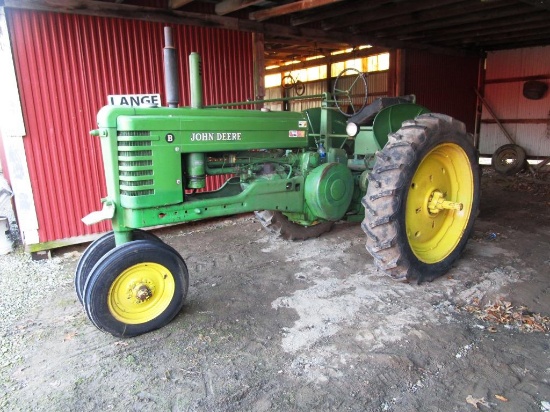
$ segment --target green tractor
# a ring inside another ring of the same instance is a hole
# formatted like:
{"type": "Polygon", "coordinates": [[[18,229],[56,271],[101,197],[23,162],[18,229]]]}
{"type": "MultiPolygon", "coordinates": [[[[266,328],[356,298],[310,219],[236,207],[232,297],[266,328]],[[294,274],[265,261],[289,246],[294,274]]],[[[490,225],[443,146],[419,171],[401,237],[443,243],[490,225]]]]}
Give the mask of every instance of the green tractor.
{"type": "Polygon", "coordinates": [[[253,211],[263,226],[273,234],[289,240],[305,240],[329,231],[336,220],[360,221],[367,236],[367,247],[377,267],[398,280],[430,281],[446,272],[463,251],[473,226],[479,200],[479,173],[476,151],[463,123],[445,115],[432,113],[414,102],[414,96],[376,99],[372,104],[355,107],[351,89],[366,84],[364,73],[354,72],[350,88],[340,89],[342,74],[336,80],[332,94],[323,94],[321,107],[300,113],[203,107],[200,57],[193,52],[190,57],[191,107],[178,107],[177,67],[170,29],[166,30],[165,65],[168,107],[136,107],[106,106],[98,112],[98,128],[90,133],[100,138],[108,193],[101,211],[91,213],[82,220],[89,225],[110,218],[113,230],[94,241],[83,253],[75,272],[75,288],[89,318],[99,329],[119,337],[131,337],[162,327],[172,320],[182,308],[188,289],[188,269],[179,253],[143,228],[198,220],[253,211]],[[204,192],[207,175],[232,175],[217,191],[204,192]]]}

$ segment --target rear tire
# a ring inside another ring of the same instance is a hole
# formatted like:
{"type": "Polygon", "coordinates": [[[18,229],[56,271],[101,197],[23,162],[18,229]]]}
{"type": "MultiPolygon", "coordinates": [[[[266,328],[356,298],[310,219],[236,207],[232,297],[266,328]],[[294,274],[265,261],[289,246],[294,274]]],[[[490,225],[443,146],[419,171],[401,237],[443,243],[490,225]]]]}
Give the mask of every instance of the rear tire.
{"type": "Polygon", "coordinates": [[[367,193],[362,202],[365,208],[365,218],[361,226],[367,235],[367,249],[374,258],[375,265],[397,280],[430,281],[446,273],[465,248],[469,235],[472,230],[479,203],[480,189],[479,181],[480,177],[477,155],[471,137],[466,132],[464,124],[448,116],[433,113],[419,116],[414,120],[404,122],[400,130],[389,135],[389,140],[383,150],[377,153],[375,166],[370,174],[367,193]]]}
{"type": "Polygon", "coordinates": [[[333,222],[323,222],[310,226],[303,226],[289,220],[285,215],[278,211],[273,211],[266,210],[255,212],[255,215],[262,225],[264,229],[273,235],[280,237],[286,240],[304,240],[318,237],[322,234],[330,231],[333,226],[333,222]]]}

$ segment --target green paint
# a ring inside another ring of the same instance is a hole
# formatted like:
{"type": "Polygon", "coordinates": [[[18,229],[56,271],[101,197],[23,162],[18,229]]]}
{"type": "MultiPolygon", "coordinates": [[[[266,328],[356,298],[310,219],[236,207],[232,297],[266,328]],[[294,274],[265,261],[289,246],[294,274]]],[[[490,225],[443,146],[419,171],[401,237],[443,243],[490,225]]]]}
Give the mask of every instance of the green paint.
{"type": "Polygon", "coordinates": [[[293,221],[303,224],[326,220],[361,220],[364,210],[360,202],[366,191],[365,177],[371,156],[387,142],[387,135],[405,120],[425,111],[421,106],[411,105],[393,106],[380,112],[372,126],[362,127],[355,139],[345,135],[346,117],[336,110],[328,94],[324,94],[321,107],[300,113],[203,107],[199,56],[193,53],[190,57],[191,83],[191,107],[174,108],[158,107],[104,107],[98,114],[98,129],[90,133],[101,140],[108,195],[106,199],[115,205],[115,214],[112,220],[117,245],[128,241],[130,229],[191,221],[264,209],[282,211],[293,221]],[[218,191],[198,193],[193,190],[204,188],[206,175],[234,174],[218,191]],[[326,152],[326,159],[322,163],[318,150],[322,142],[326,152]]]}

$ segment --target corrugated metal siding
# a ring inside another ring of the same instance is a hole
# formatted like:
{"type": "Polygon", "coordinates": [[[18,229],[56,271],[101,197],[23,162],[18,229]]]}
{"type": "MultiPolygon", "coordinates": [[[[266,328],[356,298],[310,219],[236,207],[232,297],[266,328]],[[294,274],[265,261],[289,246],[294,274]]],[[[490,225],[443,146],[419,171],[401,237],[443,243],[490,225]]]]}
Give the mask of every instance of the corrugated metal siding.
{"type": "Polygon", "coordinates": [[[446,114],[454,117],[465,123],[468,131],[473,133],[476,113],[476,96],[474,90],[478,85],[478,77],[479,59],[475,57],[467,57],[440,55],[435,55],[424,51],[414,50],[407,50],[405,62],[405,94],[415,94],[417,98],[417,103],[426,107],[432,111],[446,114]]]}
{"type": "Polygon", "coordinates": [[[544,74],[549,75],[548,70],[550,66],[550,46],[538,47],[489,52],[487,57],[486,74],[486,81],[491,81],[497,79],[516,77],[521,76],[521,77],[534,76],[544,74]]]}
{"type": "MultiPolygon", "coordinates": [[[[367,79],[368,96],[367,103],[371,103],[376,97],[388,96],[388,72],[374,72],[368,74],[367,79]]],[[[320,80],[304,83],[305,91],[303,96],[321,94],[327,92],[327,80],[320,80]]],[[[321,98],[316,99],[298,100],[290,102],[290,111],[302,111],[311,108],[320,107],[321,103],[321,98]]],[[[361,82],[357,82],[352,91],[353,99],[354,103],[357,108],[363,104],[364,98],[364,90],[361,82]]],[[[266,99],[270,99],[281,98],[283,89],[280,87],[266,88],[266,99]]],[[[351,86],[353,81],[356,80],[356,76],[346,76],[339,79],[339,89],[346,90],[351,86]]],[[[278,102],[267,103],[264,105],[274,111],[278,111],[282,110],[282,103],[278,102]]],[[[289,97],[296,96],[295,89],[290,89],[289,97]]],[[[334,81],[333,79],[330,92],[332,92],[334,81]]]]}
{"type": "MultiPolygon", "coordinates": [[[[485,99],[507,131],[517,143],[524,148],[529,156],[550,156],[550,91],[538,100],[531,100],[523,97],[523,85],[525,81],[534,76],[546,77],[543,81],[550,85],[550,46],[533,48],[509,50],[488,53],[487,60],[484,93],[485,99]]],[[[492,155],[498,147],[510,143],[484,106],[482,113],[480,132],[480,154],[492,155]]]]}
{"type": "MultiPolygon", "coordinates": [[[[88,227],[80,222],[81,217],[100,207],[99,199],[106,195],[99,140],[89,136],[89,130],[96,126],[96,112],[104,105],[109,94],[141,93],[164,93],[162,60],[163,24],[121,19],[115,19],[8,9],[6,13],[11,39],[27,133],[24,141],[38,216],[40,243],[110,230],[110,224],[104,223],[88,227]]],[[[176,26],[174,36],[180,59],[182,104],[189,104],[187,55],[193,51],[200,53],[203,61],[204,104],[244,100],[253,96],[252,43],[250,34],[225,30],[176,26]]],[[[209,187],[216,187],[213,180],[209,187]]]]}
{"type": "Polygon", "coordinates": [[[370,103],[376,98],[389,96],[388,84],[388,80],[389,72],[386,71],[382,72],[377,72],[369,73],[367,78],[368,92],[368,103],[370,103]]]}
{"type": "MultiPolygon", "coordinates": [[[[298,112],[313,107],[319,107],[321,103],[321,98],[315,99],[290,101],[290,111],[298,112]]],[[[319,80],[321,81],[304,82],[305,90],[303,96],[320,94],[326,91],[326,80],[319,80]]],[[[266,89],[266,94],[265,99],[280,99],[283,95],[283,87],[272,87],[266,89]]],[[[283,102],[270,102],[263,105],[273,111],[283,111],[283,102]]],[[[295,89],[288,89],[288,97],[297,97],[295,89]]]]}
{"type": "MultiPolygon", "coordinates": [[[[290,111],[296,111],[294,112],[302,111],[309,108],[318,107],[321,105],[321,98],[314,99],[290,101],[290,111]]],[[[326,91],[326,80],[320,80],[318,81],[304,82],[305,91],[302,96],[321,94],[326,91]]],[[[277,99],[283,96],[283,87],[273,87],[266,89],[265,99],[277,99]]],[[[283,102],[272,102],[263,105],[273,111],[283,111],[283,102]]],[[[296,97],[297,95],[295,89],[288,89],[288,97],[296,97]]]]}
{"type": "MultiPolygon", "coordinates": [[[[367,74],[367,105],[376,99],[376,98],[386,96],[388,95],[388,72],[373,72],[367,74]]],[[[364,94],[365,92],[363,82],[357,79],[357,75],[354,74],[339,78],[338,83],[338,90],[350,90],[355,108],[362,107],[364,100],[364,94]]],[[[332,80],[332,88],[334,88],[334,83],[336,79],[332,80]]]]}

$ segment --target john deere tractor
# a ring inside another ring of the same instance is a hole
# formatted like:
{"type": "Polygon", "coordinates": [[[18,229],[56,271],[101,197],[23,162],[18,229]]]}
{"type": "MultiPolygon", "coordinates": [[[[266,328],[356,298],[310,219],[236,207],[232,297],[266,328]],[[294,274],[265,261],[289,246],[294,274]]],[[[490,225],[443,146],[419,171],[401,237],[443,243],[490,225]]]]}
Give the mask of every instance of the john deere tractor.
{"type": "Polygon", "coordinates": [[[479,173],[475,149],[463,123],[445,115],[435,114],[415,103],[414,96],[378,99],[366,106],[366,81],[363,72],[343,73],[337,78],[332,93],[321,94],[322,106],[301,113],[238,109],[203,106],[200,57],[193,52],[190,57],[191,107],[178,107],[177,64],[170,30],[166,28],[165,69],[168,107],[139,107],[105,106],[97,113],[98,128],[90,133],[100,138],[108,193],[101,210],[82,219],[89,225],[110,218],[113,230],[93,242],[82,255],[75,273],[76,292],[90,320],[100,329],[116,336],[131,337],[162,327],[173,319],[183,306],[188,288],[188,272],[185,262],[177,251],[143,228],[254,211],[262,225],[274,235],[290,240],[303,240],[322,235],[338,220],[360,221],[367,236],[366,246],[377,266],[397,280],[430,281],[446,272],[463,251],[472,228],[479,200],[479,173]],[[220,189],[205,193],[206,176],[231,175],[220,189]],[[363,105],[355,104],[356,87],[365,87],[363,105]],[[344,75],[351,87],[341,88],[344,75]]]}

